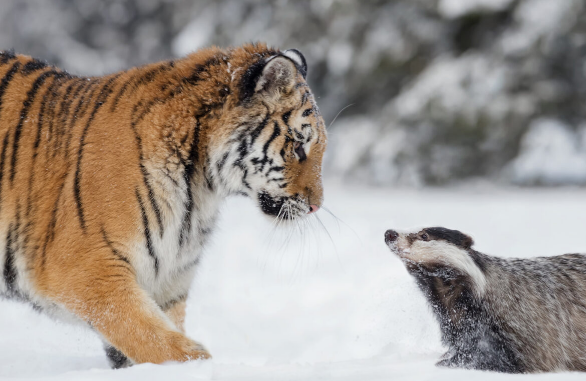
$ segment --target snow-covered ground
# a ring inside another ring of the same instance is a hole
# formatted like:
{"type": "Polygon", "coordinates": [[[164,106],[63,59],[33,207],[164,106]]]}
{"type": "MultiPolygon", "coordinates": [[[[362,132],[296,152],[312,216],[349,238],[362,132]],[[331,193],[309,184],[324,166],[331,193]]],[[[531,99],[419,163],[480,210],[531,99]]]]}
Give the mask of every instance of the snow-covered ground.
{"type": "Polygon", "coordinates": [[[502,256],[534,256],[586,251],[586,189],[541,190],[512,190],[473,188],[457,190],[399,190],[351,188],[328,183],[325,204],[343,223],[322,210],[317,214],[329,232],[331,240],[316,219],[286,232],[274,232],[271,222],[261,215],[249,199],[235,198],[226,203],[219,228],[202,264],[188,303],[187,330],[190,336],[202,342],[215,357],[211,361],[159,366],[148,364],[117,371],[109,370],[99,340],[91,331],[52,321],[21,304],[0,301],[0,379],[109,380],[310,380],[495,380],[518,379],[565,380],[584,379],[584,374],[555,374],[518,376],[437,368],[433,364],[443,352],[437,326],[416,286],[399,261],[384,247],[383,232],[388,228],[440,225],[461,230],[474,236],[479,251],[502,256]]]}

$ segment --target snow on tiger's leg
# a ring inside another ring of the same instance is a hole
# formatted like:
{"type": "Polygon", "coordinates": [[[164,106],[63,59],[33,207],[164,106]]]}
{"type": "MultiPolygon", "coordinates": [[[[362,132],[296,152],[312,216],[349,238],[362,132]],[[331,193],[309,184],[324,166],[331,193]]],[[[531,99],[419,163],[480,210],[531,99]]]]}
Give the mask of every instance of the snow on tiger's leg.
{"type": "MultiPolygon", "coordinates": [[[[111,345],[134,363],[162,363],[168,361],[186,361],[198,359],[206,359],[211,357],[202,345],[186,337],[165,314],[161,309],[136,282],[133,268],[127,263],[114,256],[110,250],[96,250],[80,257],[69,256],[72,260],[61,264],[60,275],[54,277],[55,272],[46,272],[53,275],[40,281],[41,292],[85,321],[111,345]]],[[[113,365],[126,366],[126,361],[114,351],[110,350],[109,359],[113,365]]],[[[175,314],[180,317],[180,313],[175,314]]]]}

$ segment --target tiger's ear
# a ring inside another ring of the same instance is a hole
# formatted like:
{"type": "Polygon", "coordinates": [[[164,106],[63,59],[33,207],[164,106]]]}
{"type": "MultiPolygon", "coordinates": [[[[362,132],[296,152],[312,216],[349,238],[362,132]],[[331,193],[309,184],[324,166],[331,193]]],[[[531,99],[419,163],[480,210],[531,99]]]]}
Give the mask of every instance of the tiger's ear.
{"type": "Polygon", "coordinates": [[[282,55],[278,55],[271,58],[264,67],[256,83],[254,91],[256,93],[262,93],[268,96],[273,97],[289,93],[295,84],[295,79],[297,71],[295,63],[290,59],[282,55]]]}
{"type": "Polygon", "coordinates": [[[296,64],[297,68],[302,75],[304,79],[306,79],[307,73],[307,63],[305,58],[301,52],[299,50],[295,49],[290,49],[283,52],[283,55],[291,59],[296,64]]]}
{"type": "Polygon", "coordinates": [[[244,101],[249,98],[258,93],[271,97],[278,96],[282,93],[287,93],[294,87],[296,74],[299,73],[305,78],[307,73],[307,65],[304,57],[297,49],[290,49],[266,59],[261,60],[252,65],[243,75],[240,85],[240,100],[244,101]]]}

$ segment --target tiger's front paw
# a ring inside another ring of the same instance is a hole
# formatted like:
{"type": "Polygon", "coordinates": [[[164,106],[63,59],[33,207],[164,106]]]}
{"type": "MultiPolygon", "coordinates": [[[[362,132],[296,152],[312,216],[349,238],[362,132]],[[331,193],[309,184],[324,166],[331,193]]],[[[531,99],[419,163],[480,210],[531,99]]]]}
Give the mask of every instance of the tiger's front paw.
{"type": "Polygon", "coordinates": [[[211,359],[212,357],[210,353],[207,350],[203,349],[204,350],[194,351],[193,351],[189,354],[190,360],[204,360],[211,359]]]}
{"type": "Polygon", "coordinates": [[[202,360],[209,359],[212,357],[205,347],[201,344],[191,339],[186,337],[182,334],[174,333],[175,337],[172,341],[174,345],[172,345],[176,354],[173,360],[176,361],[181,361],[202,360]]]}
{"type": "Polygon", "coordinates": [[[210,353],[199,343],[193,341],[193,344],[191,349],[188,354],[189,360],[204,360],[211,359],[212,357],[210,353]]]}

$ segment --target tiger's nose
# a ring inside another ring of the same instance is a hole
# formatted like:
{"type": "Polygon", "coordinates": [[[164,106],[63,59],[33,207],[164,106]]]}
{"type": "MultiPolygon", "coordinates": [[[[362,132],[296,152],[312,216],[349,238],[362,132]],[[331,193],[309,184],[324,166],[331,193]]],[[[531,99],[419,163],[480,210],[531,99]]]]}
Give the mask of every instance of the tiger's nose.
{"type": "Polygon", "coordinates": [[[385,242],[388,243],[394,242],[397,239],[399,235],[396,231],[392,230],[387,230],[385,233],[385,242]]]}
{"type": "Polygon", "coordinates": [[[320,208],[316,205],[312,205],[314,204],[310,205],[309,209],[308,214],[311,214],[317,212],[319,209],[320,208]]]}

